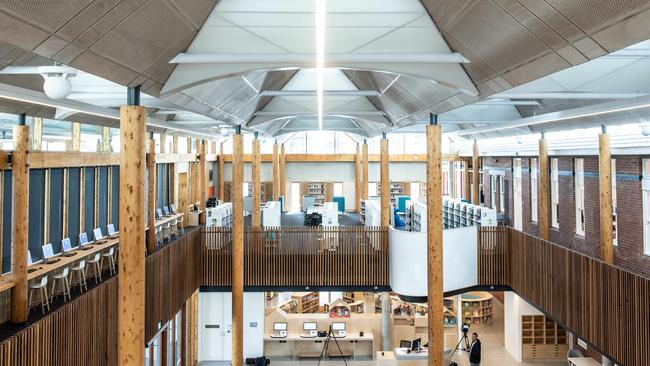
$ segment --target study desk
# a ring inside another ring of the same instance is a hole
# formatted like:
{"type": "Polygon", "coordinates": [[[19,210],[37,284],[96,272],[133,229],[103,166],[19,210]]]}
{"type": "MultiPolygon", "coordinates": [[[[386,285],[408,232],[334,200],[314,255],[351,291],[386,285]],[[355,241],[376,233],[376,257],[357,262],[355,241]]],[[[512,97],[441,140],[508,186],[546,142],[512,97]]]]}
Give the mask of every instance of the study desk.
{"type": "MultiPolygon", "coordinates": [[[[304,338],[297,334],[289,334],[284,338],[273,338],[268,334],[264,336],[264,355],[270,358],[289,358],[293,359],[310,358],[319,358],[325,343],[326,337],[304,338]]],[[[359,357],[373,358],[374,344],[374,338],[372,333],[365,333],[363,337],[358,334],[349,334],[344,337],[337,337],[336,340],[341,349],[341,353],[333,339],[331,339],[328,348],[327,357],[333,357],[348,356],[355,360],[359,357]]]]}
{"type": "MultiPolygon", "coordinates": [[[[408,353],[406,348],[394,348],[393,351],[376,352],[377,366],[426,366],[428,363],[428,352],[426,348],[419,352],[414,352],[408,353]]],[[[449,349],[445,349],[443,355],[445,361],[444,364],[447,365],[450,361],[452,351],[449,349]]]]}
{"type": "MultiPolygon", "coordinates": [[[[162,219],[155,219],[154,222],[154,226],[157,227],[170,222],[174,220],[176,220],[180,218],[185,214],[181,212],[176,212],[178,213],[171,214],[170,216],[161,218],[162,219]]],[[[148,230],[148,226],[146,226],[145,229],[148,230]]]]}
{"type": "Polygon", "coordinates": [[[572,358],[568,358],[568,360],[571,365],[578,366],[600,366],[601,364],[592,358],[588,357],[570,357],[572,358]]]}

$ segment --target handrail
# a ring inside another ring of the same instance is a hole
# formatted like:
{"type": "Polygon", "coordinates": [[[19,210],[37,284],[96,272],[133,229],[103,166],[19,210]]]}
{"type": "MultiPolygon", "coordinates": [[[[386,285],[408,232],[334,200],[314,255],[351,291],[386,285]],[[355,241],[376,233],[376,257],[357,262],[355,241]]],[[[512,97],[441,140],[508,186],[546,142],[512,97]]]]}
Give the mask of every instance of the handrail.
{"type": "MultiPolygon", "coordinates": [[[[388,241],[388,230],[376,227],[247,227],[244,231],[244,273],[246,286],[278,286],[282,287],[309,286],[389,286],[388,241]]],[[[229,286],[231,282],[231,228],[210,227],[203,229],[203,286],[229,286]]]]}
{"type": "Polygon", "coordinates": [[[650,307],[650,279],[641,276],[561,246],[511,228],[481,228],[479,234],[479,285],[505,285],[530,302],[619,364],[634,366],[646,365],[650,355],[650,317],[647,312],[650,307]]]}

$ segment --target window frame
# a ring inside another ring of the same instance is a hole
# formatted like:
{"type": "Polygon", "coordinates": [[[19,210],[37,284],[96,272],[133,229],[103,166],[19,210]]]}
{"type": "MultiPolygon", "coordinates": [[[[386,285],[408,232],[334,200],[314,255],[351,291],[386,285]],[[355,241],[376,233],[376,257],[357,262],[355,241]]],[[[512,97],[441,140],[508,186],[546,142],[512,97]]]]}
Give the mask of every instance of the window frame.
{"type": "Polygon", "coordinates": [[[559,229],[559,158],[551,158],[551,172],[550,176],[551,190],[551,227],[559,229]]]}
{"type": "Polygon", "coordinates": [[[530,185],[531,217],[531,222],[536,223],[538,222],[538,203],[539,177],[538,158],[530,158],[530,185]]]}
{"type": "Polygon", "coordinates": [[[584,203],[585,205],[584,195],[584,158],[574,158],[574,191],[575,223],[575,234],[583,237],[585,236],[586,226],[585,210],[584,203]]]}
{"type": "Polygon", "coordinates": [[[643,254],[646,256],[650,256],[650,159],[645,157],[642,161],[642,191],[643,213],[643,247],[644,245],[643,254]]]}

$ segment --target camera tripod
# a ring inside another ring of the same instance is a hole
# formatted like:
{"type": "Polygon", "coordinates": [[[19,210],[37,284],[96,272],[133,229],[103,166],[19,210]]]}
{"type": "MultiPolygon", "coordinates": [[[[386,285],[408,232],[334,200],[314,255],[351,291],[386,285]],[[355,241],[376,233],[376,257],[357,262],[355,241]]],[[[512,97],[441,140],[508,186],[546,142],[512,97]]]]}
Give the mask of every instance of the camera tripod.
{"type": "Polygon", "coordinates": [[[326,338],[324,342],[323,348],[319,359],[318,366],[320,366],[321,361],[323,360],[329,347],[330,341],[333,339],[339,351],[339,354],[341,354],[345,366],[348,366],[339,344],[336,337],[334,336],[331,325],[330,325],[326,338]]]}
{"type": "Polygon", "coordinates": [[[450,357],[454,355],[459,349],[468,351],[470,347],[469,341],[467,336],[467,332],[465,331],[463,331],[463,335],[462,335],[450,357]],[[463,348],[461,348],[461,344],[463,341],[464,339],[465,343],[465,347],[463,348]]]}

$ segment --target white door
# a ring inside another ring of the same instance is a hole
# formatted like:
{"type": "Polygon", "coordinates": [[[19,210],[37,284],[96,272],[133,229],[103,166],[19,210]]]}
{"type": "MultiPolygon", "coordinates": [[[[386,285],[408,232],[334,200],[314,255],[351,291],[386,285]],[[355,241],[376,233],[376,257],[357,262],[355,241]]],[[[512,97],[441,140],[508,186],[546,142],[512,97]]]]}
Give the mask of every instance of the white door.
{"type": "Polygon", "coordinates": [[[221,305],[223,321],[225,326],[224,329],[222,341],[222,358],[219,360],[232,360],[232,354],[231,350],[232,346],[232,305],[231,301],[232,299],[232,295],[230,292],[222,293],[223,296],[221,305]]]}
{"type": "Polygon", "coordinates": [[[514,228],[518,230],[522,230],[522,192],[521,159],[516,157],[513,161],[514,168],[513,171],[513,188],[514,204],[513,223],[514,228]]]}

